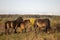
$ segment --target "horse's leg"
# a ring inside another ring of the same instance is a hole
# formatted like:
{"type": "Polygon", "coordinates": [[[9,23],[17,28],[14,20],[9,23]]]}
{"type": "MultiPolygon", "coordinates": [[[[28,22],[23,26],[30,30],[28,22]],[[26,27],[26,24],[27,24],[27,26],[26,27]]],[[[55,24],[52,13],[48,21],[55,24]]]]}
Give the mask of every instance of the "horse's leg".
{"type": "Polygon", "coordinates": [[[15,27],[14,29],[14,33],[17,33],[15,27]]]}
{"type": "Polygon", "coordinates": [[[13,33],[17,33],[16,28],[17,30],[17,25],[15,26],[14,27],[15,32],[13,33]]]}
{"type": "Polygon", "coordinates": [[[8,31],[5,27],[5,34],[8,34],[8,31]]]}
{"type": "Polygon", "coordinates": [[[9,24],[7,22],[5,25],[5,33],[8,34],[9,34],[9,24]]]}
{"type": "Polygon", "coordinates": [[[11,30],[10,28],[11,28],[9,23],[7,23],[7,31],[9,35],[11,30]]]}
{"type": "Polygon", "coordinates": [[[11,23],[11,33],[13,33],[14,32],[13,23],[12,21],[11,23]]]}
{"type": "Polygon", "coordinates": [[[7,34],[7,26],[5,22],[5,34],[7,34]]]}
{"type": "Polygon", "coordinates": [[[46,34],[48,30],[48,29],[46,26],[45,31],[46,34]]]}

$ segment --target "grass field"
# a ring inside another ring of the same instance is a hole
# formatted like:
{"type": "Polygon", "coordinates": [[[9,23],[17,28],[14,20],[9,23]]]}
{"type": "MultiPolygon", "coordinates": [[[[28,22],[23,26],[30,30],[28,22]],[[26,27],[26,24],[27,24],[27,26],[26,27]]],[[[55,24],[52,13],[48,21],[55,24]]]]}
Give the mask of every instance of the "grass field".
{"type": "MultiPolygon", "coordinates": [[[[34,31],[28,32],[28,33],[17,33],[15,34],[15,33],[9,34],[9,35],[4,34],[5,29],[4,29],[4,24],[6,21],[8,21],[8,20],[14,20],[19,17],[20,15],[0,15],[0,40],[60,40],[60,31],[59,32],[57,32],[54,29],[59,26],[60,29],[60,16],[40,16],[41,18],[49,18],[50,19],[50,25],[52,29],[51,31],[55,31],[55,32],[51,32],[51,33],[41,33],[41,32],[40,33],[35,33],[34,31]]],[[[25,16],[23,16],[25,18],[25,17],[28,17],[28,16],[25,15],[25,16]]],[[[33,18],[34,16],[32,16],[33,18]]],[[[30,16],[29,17],[30,17],[30,16]]],[[[39,17],[39,16],[38,17],[39,17]]]]}
{"type": "Polygon", "coordinates": [[[34,32],[30,32],[28,33],[19,33],[7,35],[3,34],[4,35],[0,35],[0,40],[60,40],[60,33],[49,33],[51,34],[46,33],[42,33],[36,34],[34,32]]]}

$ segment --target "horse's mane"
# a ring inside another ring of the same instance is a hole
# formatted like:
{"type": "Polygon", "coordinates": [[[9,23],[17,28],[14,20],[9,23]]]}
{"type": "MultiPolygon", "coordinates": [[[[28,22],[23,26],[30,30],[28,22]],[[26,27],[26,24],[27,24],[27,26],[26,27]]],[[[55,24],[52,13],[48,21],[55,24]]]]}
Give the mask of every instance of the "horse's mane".
{"type": "Polygon", "coordinates": [[[22,22],[23,21],[22,17],[19,17],[14,21],[18,22],[22,22]]]}

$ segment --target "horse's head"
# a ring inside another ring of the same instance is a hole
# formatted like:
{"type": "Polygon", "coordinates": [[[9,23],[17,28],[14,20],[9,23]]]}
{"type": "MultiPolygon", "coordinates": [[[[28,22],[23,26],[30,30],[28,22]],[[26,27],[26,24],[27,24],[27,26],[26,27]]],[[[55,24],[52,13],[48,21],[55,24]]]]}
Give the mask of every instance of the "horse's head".
{"type": "Polygon", "coordinates": [[[30,25],[30,20],[24,20],[25,27],[28,27],[29,29],[30,25]]]}

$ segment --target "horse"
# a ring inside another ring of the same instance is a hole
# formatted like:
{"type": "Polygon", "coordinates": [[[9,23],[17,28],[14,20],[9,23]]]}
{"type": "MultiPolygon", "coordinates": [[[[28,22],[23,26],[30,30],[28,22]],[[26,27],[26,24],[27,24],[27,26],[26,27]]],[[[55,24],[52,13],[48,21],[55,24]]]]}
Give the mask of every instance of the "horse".
{"type": "Polygon", "coordinates": [[[31,27],[30,20],[26,19],[28,20],[24,20],[20,25],[21,26],[17,28],[17,33],[23,33],[30,32],[31,28],[30,30],[31,27]]]}
{"type": "Polygon", "coordinates": [[[25,32],[30,32],[31,30],[31,23],[29,19],[28,20],[24,20],[25,28],[25,32]]]}
{"type": "Polygon", "coordinates": [[[14,33],[16,33],[16,29],[17,27],[20,27],[20,23],[23,22],[23,20],[22,17],[18,17],[16,20],[13,21],[7,21],[5,22],[5,32],[7,34],[11,33],[14,30],[14,33]],[[12,29],[12,30],[11,29],[12,29]],[[11,30],[11,31],[10,30],[11,30]]]}
{"type": "Polygon", "coordinates": [[[19,27],[16,28],[16,32],[19,33],[20,33],[24,32],[25,26],[24,22],[21,22],[19,27]]]}
{"type": "Polygon", "coordinates": [[[51,28],[50,25],[50,20],[48,19],[36,19],[34,23],[34,26],[35,32],[40,31],[38,32],[43,31],[47,33],[48,33],[48,30],[49,32],[51,28]]]}

